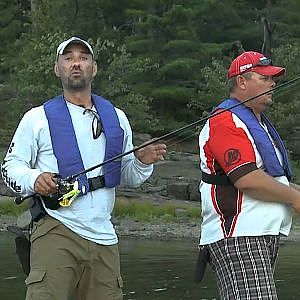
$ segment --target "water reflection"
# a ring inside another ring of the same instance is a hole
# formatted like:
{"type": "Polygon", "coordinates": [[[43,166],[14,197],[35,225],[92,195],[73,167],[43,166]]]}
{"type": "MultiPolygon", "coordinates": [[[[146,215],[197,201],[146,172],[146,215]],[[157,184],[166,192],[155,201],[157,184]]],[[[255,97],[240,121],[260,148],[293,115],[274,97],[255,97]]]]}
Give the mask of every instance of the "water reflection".
{"type": "Polygon", "coordinates": [[[0,292],[0,296],[1,300],[17,300],[24,299],[25,297],[24,283],[25,277],[22,272],[21,267],[17,262],[17,258],[15,253],[15,249],[14,240],[11,234],[5,233],[0,233],[0,292]]]}
{"type": "Polygon", "coordinates": [[[147,299],[151,300],[184,299],[212,299],[217,296],[215,284],[211,274],[206,274],[205,282],[200,285],[194,284],[193,279],[194,265],[196,261],[196,252],[195,243],[178,241],[174,241],[122,240],[121,245],[122,261],[123,277],[125,284],[124,294],[124,299],[129,300],[147,299]]]}
{"type": "MultiPolygon", "coordinates": [[[[206,299],[218,299],[216,285],[212,274],[209,269],[205,276],[204,281],[200,284],[195,284],[193,281],[194,266],[196,259],[195,243],[187,241],[162,241],[140,240],[121,239],[120,247],[122,271],[124,282],[124,300],[170,300],[193,299],[197,300],[206,299]]],[[[24,281],[25,277],[22,272],[16,258],[13,238],[10,234],[4,233],[0,233],[0,300],[17,300],[24,299],[25,292],[24,287],[24,281]]],[[[300,263],[299,254],[300,244],[288,243],[281,247],[276,274],[276,279],[279,295],[279,299],[300,299],[300,285],[299,287],[300,263]]]]}

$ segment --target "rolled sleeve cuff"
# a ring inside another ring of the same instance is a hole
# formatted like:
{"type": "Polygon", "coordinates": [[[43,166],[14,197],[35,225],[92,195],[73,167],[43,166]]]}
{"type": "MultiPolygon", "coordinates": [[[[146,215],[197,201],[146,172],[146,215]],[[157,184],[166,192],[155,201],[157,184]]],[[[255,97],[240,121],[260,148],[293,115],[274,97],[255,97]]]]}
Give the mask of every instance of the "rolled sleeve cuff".
{"type": "Polygon", "coordinates": [[[35,169],[31,170],[30,175],[29,174],[27,183],[28,191],[26,188],[26,192],[30,193],[34,193],[35,192],[34,188],[35,182],[37,178],[41,173],[42,175],[42,172],[38,170],[35,169]]]}
{"type": "Polygon", "coordinates": [[[153,171],[153,164],[145,164],[142,162],[136,157],[135,156],[134,164],[136,168],[143,172],[149,172],[151,174],[153,171]]]}

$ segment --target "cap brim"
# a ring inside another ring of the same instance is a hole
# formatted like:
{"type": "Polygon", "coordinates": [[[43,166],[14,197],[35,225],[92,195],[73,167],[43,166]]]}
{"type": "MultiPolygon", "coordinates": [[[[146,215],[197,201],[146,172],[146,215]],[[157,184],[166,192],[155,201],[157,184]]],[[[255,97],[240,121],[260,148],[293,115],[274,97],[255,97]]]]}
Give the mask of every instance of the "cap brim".
{"type": "Polygon", "coordinates": [[[73,44],[78,44],[82,45],[89,50],[90,53],[90,50],[87,45],[83,42],[79,40],[73,40],[71,41],[70,41],[67,43],[60,49],[59,54],[64,54],[65,49],[70,45],[73,44]]]}
{"type": "Polygon", "coordinates": [[[274,66],[268,65],[270,66],[258,66],[251,69],[250,71],[255,72],[261,75],[268,76],[275,76],[273,77],[281,76],[285,74],[285,68],[281,67],[274,66]]]}

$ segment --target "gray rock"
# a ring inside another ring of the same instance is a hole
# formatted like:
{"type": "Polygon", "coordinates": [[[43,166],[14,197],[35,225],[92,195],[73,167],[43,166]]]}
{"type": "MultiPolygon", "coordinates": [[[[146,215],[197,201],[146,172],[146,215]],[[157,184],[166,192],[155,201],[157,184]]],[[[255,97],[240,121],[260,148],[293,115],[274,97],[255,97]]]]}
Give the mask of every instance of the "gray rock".
{"type": "Polygon", "coordinates": [[[175,197],[173,198],[184,200],[188,200],[189,198],[189,183],[182,181],[181,182],[179,178],[178,181],[173,181],[173,178],[167,185],[167,195],[170,197],[175,197]]]}
{"type": "Polygon", "coordinates": [[[191,201],[195,201],[199,202],[200,200],[199,184],[198,180],[197,182],[193,182],[195,183],[189,185],[189,200],[191,201]]]}

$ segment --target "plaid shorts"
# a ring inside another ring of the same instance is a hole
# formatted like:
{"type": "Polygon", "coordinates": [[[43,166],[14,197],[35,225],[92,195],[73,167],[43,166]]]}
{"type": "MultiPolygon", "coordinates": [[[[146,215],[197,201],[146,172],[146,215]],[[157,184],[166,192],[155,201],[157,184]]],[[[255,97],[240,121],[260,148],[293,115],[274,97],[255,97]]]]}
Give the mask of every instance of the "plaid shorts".
{"type": "Polygon", "coordinates": [[[279,247],[279,236],[273,236],[269,235],[267,236],[236,237],[224,239],[208,245],[210,256],[210,264],[215,273],[220,294],[221,299],[239,300],[278,299],[273,275],[279,247]]]}

